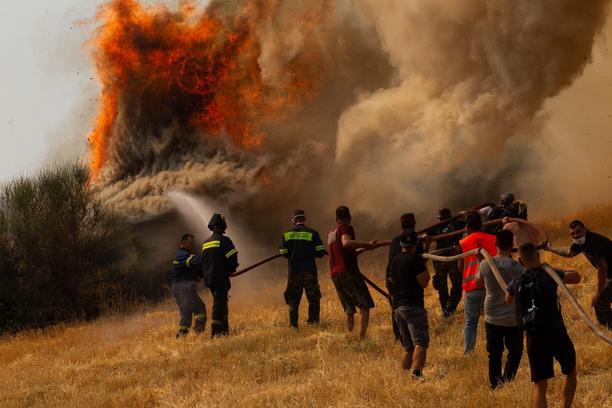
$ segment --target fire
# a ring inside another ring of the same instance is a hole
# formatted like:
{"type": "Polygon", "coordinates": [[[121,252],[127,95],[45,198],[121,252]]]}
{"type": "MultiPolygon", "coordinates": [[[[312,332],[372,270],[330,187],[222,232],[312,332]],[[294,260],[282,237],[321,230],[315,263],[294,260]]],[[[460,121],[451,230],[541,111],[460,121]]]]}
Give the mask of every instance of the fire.
{"type": "Polygon", "coordinates": [[[101,108],[89,137],[92,178],[96,177],[106,162],[118,119],[123,114],[129,117],[138,116],[150,126],[160,129],[173,124],[192,130],[196,130],[205,137],[226,135],[235,145],[248,149],[260,146],[265,136],[263,125],[281,117],[288,108],[296,106],[313,93],[318,81],[316,73],[303,67],[310,65],[305,55],[295,59],[287,69],[292,71],[280,90],[264,83],[258,60],[261,54],[261,46],[257,36],[258,25],[269,17],[279,2],[269,1],[245,0],[236,13],[225,13],[222,7],[212,6],[201,12],[192,2],[182,2],[179,11],[173,12],[162,6],[143,6],[135,0],[113,0],[100,8],[97,18],[101,25],[90,42],[94,50],[95,65],[102,89],[100,99],[101,108]],[[126,113],[130,104],[137,106],[126,113]]]}

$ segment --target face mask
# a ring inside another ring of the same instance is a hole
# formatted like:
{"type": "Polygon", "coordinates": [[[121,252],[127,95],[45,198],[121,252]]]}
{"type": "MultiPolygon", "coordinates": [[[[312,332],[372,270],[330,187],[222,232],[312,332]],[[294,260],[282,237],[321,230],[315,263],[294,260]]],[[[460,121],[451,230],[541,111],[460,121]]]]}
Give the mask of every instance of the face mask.
{"type": "Polygon", "coordinates": [[[586,241],[586,235],[582,237],[577,239],[573,239],[573,243],[579,245],[584,245],[586,241]]]}

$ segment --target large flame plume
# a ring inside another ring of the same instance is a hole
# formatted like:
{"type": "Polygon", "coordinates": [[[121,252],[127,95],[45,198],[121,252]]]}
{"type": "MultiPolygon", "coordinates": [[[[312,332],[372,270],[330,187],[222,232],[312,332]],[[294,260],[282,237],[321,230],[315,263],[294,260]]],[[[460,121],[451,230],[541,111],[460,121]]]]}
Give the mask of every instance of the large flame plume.
{"type": "MultiPolygon", "coordinates": [[[[95,178],[105,163],[120,109],[139,110],[138,115],[147,118],[149,128],[160,130],[173,124],[190,132],[197,131],[203,137],[226,135],[235,145],[250,148],[260,145],[264,135],[261,125],[282,116],[284,110],[296,105],[313,93],[320,80],[316,65],[307,60],[308,53],[297,54],[285,68],[283,79],[272,86],[264,82],[260,65],[261,47],[257,36],[260,22],[268,19],[278,6],[277,2],[247,1],[228,12],[227,7],[212,6],[202,13],[192,2],[183,2],[179,10],[174,13],[161,6],[146,8],[134,0],[114,0],[101,8],[97,19],[102,23],[91,42],[95,48],[96,68],[102,84],[101,110],[90,138],[92,155],[91,168],[95,178]]],[[[310,17],[315,21],[319,11],[310,17]]]]}

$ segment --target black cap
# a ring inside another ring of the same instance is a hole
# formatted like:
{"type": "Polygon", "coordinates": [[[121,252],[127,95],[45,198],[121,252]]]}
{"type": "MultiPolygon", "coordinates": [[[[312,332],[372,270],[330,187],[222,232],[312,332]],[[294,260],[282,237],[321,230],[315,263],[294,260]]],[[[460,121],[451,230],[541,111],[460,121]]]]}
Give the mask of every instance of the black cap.
{"type": "Polygon", "coordinates": [[[350,209],[346,206],[343,205],[336,208],[336,219],[342,220],[351,218],[350,209]]]}
{"type": "Polygon", "coordinates": [[[293,211],[292,220],[294,222],[297,220],[302,220],[302,221],[306,218],[304,210],[300,209],[297,209],[293,211]]]}
{"type": "Polygon", "coordinates": [[[438,214],[437,218],[440,220],[444,220],[450,218],[451,218],[451,212],[449,208],[441,208],[438,213],[438,214]]]}
{"type": "Polygon", "coordinates": [[[416,224],[416,219],[414,213],[403,213],[400,218],[401,228],[405,230],[410,229],[414,229],[416,224]]]}
{"type": "Polygon", "coordinates": [[[481,216],[478,212],[471,212],[467,215],[466,222],[466,227],[471,229],[474,230],[479,230],[481,229],[483,224],[481,216]]]}
{"type": "Polygon", "coordinates": [[[215,228],[226,229],[227,227],[226,221],[224,216],[220,214],[216,213],[214,213],[209,222],[208,225],[209,230],[213,231],[215,228]]]}
{"type": "Polygon", "coordinates": [[[400,239],[400,245],[402,248],[406,248],[416,246],[418,241],[418,237],[415,231],[413,230],[409,230],[404,232],[403,232],[400,239]]]}

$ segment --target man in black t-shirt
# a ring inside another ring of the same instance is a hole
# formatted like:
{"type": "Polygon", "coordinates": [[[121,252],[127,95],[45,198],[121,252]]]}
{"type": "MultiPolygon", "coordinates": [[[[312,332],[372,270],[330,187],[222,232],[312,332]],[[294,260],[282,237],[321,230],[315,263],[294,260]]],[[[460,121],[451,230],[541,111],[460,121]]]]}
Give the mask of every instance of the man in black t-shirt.
{"type": "MultiPolygon", "coordinates": [[[[391,281],[390,274],[390,265],[397,255],[401,253],[402,249],[400,243],[401,238],[406,231],[413,231],[416,227],[416,218],[414,213],[403,213],[400,218],[400,223],[402,232],[391,240],[388,253],[388,261],[385,276],[385,285],[390,296],[392,329],[396,340],[400,340],[400,336],[399,329],[395,320],[394,313],[393,297],[394,287],[391,281]]],[[[416,248],[416,253],[421,255],[424,251],[422,242],[418,242],[416,248]]]]}
{"type": "MultiPolygon", "coordinates": [[[[575,392],[577,381],[575,348],[566,330],[558,301],[556,282],[547,273],[544,269],[537,250],[532,243],[522,245],[519,249],[519,254],[521,262],[525,268],[525,272],[512,280],[507,287],[506,303],[514,303],[517,298],[517,311],[522,311],[524,307],[521,303],[530,297],[528,315],[519,316],[525,326],[527,341],[527,352],[530,365],[531,379],[534,384],[533,407],[546,407],[546,399],[547,379],[554,377],[553,359],[558,361],[565,376],[563,383],[563,399],[564,407],[571,407],[575,392]]],[[[574,270],[555,270],[564,283],[573,284],[580,282],[581,276],[574,270]]]]}
{"type": "Polygon", "coordinates": [[[402,360],[402,367],[407,370],[411,368],[413,377],[421,377],[426,358],[426,353],[429,343],[427,313],[424,307],[424,289],[428,284],[430,277],[421,254],[416,253],[418,239],[415,231],[405,231],[400,240],[402,251],[392,261],[390,265],[390,279],[394,289],[393,295],[394,317],[399,330],[401,342],[405,350],[405,354],[402,360]]]}
{"type": "Polygon", "coordinates": [[[598,321],[612,330],[612,241],[608,238],[602,235],[589,231],[581,220],[574,220],[569,225],[569,232],[573,242],[569,248],[556,248],[551,245],[548,246],[548,250],[558,255],[566,257],[574,257],[582,252],[588,260],[598,270],[597,288],[591,300],[591,304],[595,311],[598,321]]]}

